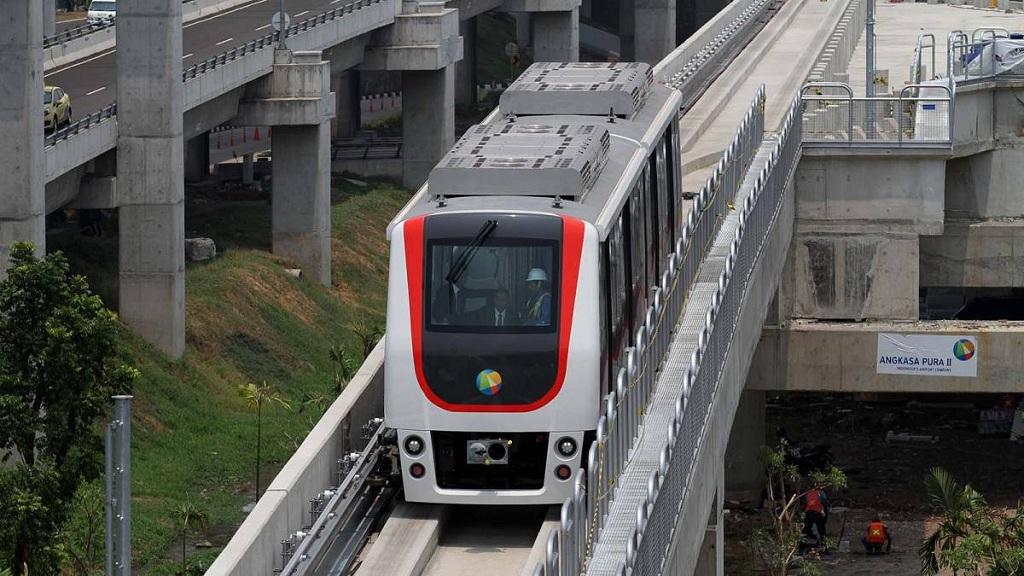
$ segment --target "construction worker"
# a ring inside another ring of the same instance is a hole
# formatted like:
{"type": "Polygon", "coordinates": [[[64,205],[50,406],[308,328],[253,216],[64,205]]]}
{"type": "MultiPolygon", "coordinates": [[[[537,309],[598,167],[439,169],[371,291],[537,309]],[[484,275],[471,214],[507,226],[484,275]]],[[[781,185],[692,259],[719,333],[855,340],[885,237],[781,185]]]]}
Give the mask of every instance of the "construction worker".
{"type": "Polygon", "coordinates": [[[885,553],[891,552],[892,540],[891,535],[886,525],[881,522],[880,518],[876,514],[868,525],[866,536],[862,538],[862,542],[868,555],[878,555],[882,553],[883,543],[885,546],[885,553]]]}
{"type": "Polygon", "coordinates": [[[527,286],[528,296],[521,317],[523,325],[530,326],[551,326],[551,295],[545,286],[548,282],[548,274],[541,268],[531,268],[525,281],[527,286]]]}
{"type": "Polygon", "coordinates": [[[823,545],[826,534],[826,526],[829,507],[827,496],[825,492],[819,487],[814,487],[804,495],[804,518],[803,535],[807,538],[816,538],[818,548],[823,545]],[[815,529],[817,533],[815,537],[815,529]]]}

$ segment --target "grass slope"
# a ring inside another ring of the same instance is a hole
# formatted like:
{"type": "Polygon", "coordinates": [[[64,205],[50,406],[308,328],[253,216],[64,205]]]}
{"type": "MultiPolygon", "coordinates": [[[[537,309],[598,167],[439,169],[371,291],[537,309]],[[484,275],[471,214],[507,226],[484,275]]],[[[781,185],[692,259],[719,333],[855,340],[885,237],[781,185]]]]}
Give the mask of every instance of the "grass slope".
{"type": "MultiPolygon", "coordinates": [[[[362,347],[352,328],[384,324],[388,248],[383,234],[387,222],[409,198],[407,192],[388,186],[359,187],[343,181],[336,183],[332,209],[334,286],[329,289],[285,274],[286,264],[265,251],[269,244],[269,204],[263,201],[191,203],[186,220],[190,235],[212,236],[224,254],[209,264],[189,266],[187,274],[187,351],[182,361],[172,362],[126,329],[124,354],[143,373],[136,385],[133,449],[133,541],[135,562],[148,574],[174,574],[179,569],[180,541],[174,510],[188,496],[210,511],[210,528],[202,537],[221,547],[244,516],[240,508],[253,497],[255,418],[236,391],[239,384],[265,380],[292,402],[291,412],[278,407],[265,410],[263,422],[263,488],[309,430],[314,414],[297,412],[304,392],[330,393],[332,369],[328,354],[331,345],[342,344],[358,362],[362,347]]],[[[215,554],[216,548],[198,555],[205,566],[215,554]]]]}

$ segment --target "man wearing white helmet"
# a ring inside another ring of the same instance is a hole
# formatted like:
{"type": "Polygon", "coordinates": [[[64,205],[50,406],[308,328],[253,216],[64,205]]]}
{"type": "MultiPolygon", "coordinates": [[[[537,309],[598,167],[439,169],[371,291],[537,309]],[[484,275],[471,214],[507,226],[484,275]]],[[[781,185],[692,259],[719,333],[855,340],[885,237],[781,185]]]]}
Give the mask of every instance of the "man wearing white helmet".
{"type": "Polygon", "coordinates": [[[548,279],[546,272],[541,268],[532,268],[529,272],[526,281],[528,292],[528,296],[522,315],[522,324],[529,326],[549,326],[551,322],[551,295],[546,286],[548,279]]]}

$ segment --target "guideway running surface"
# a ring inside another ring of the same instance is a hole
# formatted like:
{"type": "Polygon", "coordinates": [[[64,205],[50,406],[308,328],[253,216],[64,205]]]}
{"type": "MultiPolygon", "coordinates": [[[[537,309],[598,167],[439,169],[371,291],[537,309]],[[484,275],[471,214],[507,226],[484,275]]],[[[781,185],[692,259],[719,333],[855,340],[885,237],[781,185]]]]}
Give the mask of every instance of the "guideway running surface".
{"type": "MultiPolygon", "coordinates": [[[[278,11],[279,3],[275,0],[256,0],[185,24],[182,31],[183,51],[182,69],[273,32],[270,26],[272,15],[278,11]]],[[[116,48],[45,72],[44,78],[45,84],[60,86],[70,95],[75,118],[80,118],[99,110],[115,101],[117,92],[116,73],[116,48]]],[[[332,4],[331,0],[287,0],[286,9],[294,23],[347,3],[352,0],[332,4]]]]}
{"type": "Polygon", "coordinates": [[[520,576],[549,507],[519,507],[452,506],[435,552],[423,572],[423,576],[520,576]]]}
{"type": "Polygon", "coordinates": [[[682,118],[680,125],[683,171],[683,190],[691,192],[700,189],[730,143],[749,104],[749,99],[761,85],[765,86],[767,98],[765,108],[765,129],[769,132],[779,127],[789,109],[792,99],[804,83],[829,35],[840,20],[849,2],[842,0],[786,0],[780,11],[732,62],[682,118]]]}

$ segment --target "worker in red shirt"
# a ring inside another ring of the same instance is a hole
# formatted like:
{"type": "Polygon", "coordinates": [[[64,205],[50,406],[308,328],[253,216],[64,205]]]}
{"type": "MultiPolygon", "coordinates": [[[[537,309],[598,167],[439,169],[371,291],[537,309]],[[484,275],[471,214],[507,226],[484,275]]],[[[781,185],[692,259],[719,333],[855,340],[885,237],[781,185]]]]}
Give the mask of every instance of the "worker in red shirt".
{"type": "Polygon", "coordinates": [[[826,534],[826,526],[829,507],[827,496],[825,492],[819,487],[815,487],[810,490],[804,495],[803,502],[804,518],[803,535],[808,538],[815,538],[819,547],[823,545],[826,534]],[[815,536],[815,529],[817,533],[815,536]]]}
{"type": "Polygon", "coordinates": [[[878,555],[882,553],[883,543],[885,546],[885,553],[889,553],[891,550],[892,541],[890,532],[885,524],[881,522],[880,518],[876,514],[868,525],[866,536],[862,538],[862,542],[868,555],[878,555]]]}

